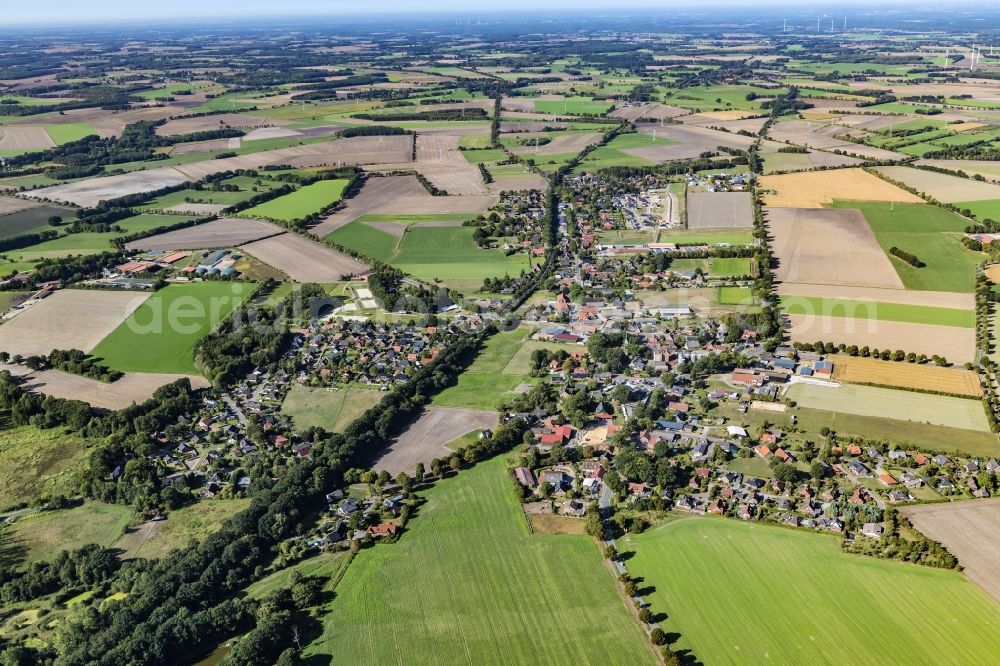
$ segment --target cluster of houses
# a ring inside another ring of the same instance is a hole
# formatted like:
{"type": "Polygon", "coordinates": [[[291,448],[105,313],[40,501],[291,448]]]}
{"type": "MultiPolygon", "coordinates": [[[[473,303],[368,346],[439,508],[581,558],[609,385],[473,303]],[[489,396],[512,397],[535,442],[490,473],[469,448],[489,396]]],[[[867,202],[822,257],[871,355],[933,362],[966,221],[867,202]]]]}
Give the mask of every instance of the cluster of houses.
{"type": "Polygon", "coordinates": [[[509,253],[526,252],[535,257],[545,256],[544,233],[543,227],[545,214],[544,194],[538,190],[506,191],[502,193],[498,202],[490,211],[477,219],[477,226],[484,232],[486,237],[496,238],[500,248],[509,253]]]}

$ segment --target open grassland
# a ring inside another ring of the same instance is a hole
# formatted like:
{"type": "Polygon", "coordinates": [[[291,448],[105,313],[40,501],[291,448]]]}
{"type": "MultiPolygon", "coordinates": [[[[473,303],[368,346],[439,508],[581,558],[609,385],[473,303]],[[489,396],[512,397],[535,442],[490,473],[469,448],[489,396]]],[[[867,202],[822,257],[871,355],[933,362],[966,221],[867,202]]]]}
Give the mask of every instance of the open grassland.
{"type": "Polygon", "coordinates": [[[156,372],[200,375],[194,363],[193,350],[196,343],[219,324],[252,290],[252,284],[231,282],[198,282],[185,284],[171,284],[154,294],[92,350],[93,355],[101,359],[104,364],[124,372],[156,372]]]}
{"type": "Polygon", "coordinates": [[[55,124],[46,126],[45,130],[55,144],[60,145],[74,141],[77,141],[85,137],[99,134],[89,123],[80,123],[73,123],[55,124]]]}
{"type": "Polygon", "coordinates": [[[989,431],[982,403],[976,400],[851,384],[844,384],[837,388],[801,383],[796,383],[787,388],[786,396],[803,407],[828,410],[864,416],[883,416],[894,419],[985,432],[989,431]]]}
{"type": "Polygon", "coordinates": [[[325,579],[324,591],[331,591],[351,560],[348,552],[342,551],[334,553],[322,553],[304,560],[294,565],[276,572],[254,583],[246,589],[247,595],[254,599],[261,599],[279,590],[290,589],[292,576],[297,574],[304,578],[316,578],[325,579]]]}
{"type": "Polygon", "coordinates": [[[569,354],[585,352],[585,346],[565,343],[527,340],[519,347],[517,351],[507,364],[502,369],[502,374],[527,375],[531,373],[531,353],[539,349],[551,351],[562,350],[569,354]]]}
{"type": "Polygon", "coordinates": [[[129,507],[98,502],[88,502],[78,507],[32,514],[18,519],[14,526],[14,538],[26,548],[26,560],[33,561],[49,559],[62,550],[72,550],[93,543],[108,547],[120,537],[132,516],[133,512],[129,507]]]}
{"type": "Polygon", "coordinates": [[[747,287],[721,286],[716,289],[716,302],[720,305],[727,305],[748,306],[753,304],[754,300],[751,289],[747,287]]]}
{"type": "Polygon", "coordinates": [[[291,418],[297,430],[303,430],[313,427],[318,427],[330,432],[343,432],[350,423],[368,409],[376,405],[384,395],[382,392],[358,388],[310,388],[294,384],[281,405],[281,412],[291,418]]]}
{"type": "Polygon", "coordinates": [[[655,661],[642,632],[622,602],[591,538],[578,536],[530,536],[502,456],[446,480],[422,494],[426,500],[398,543],[362,551],[354,558],[323,618],[323,633],[305,652],[316,655],[336,655],[337,661],[347,664],[398,663],[531,663],[535,664],[598,663],[651,664],[655,661]]]}
{"type": "Polygon", "coordinates": [[[901,388],[942,392],[979,398],[983,392],[977,374],[973,371],[954,368],[945,368],[928,364],[903,363],[860,357],[838,355],[830,358],[834,363],[833,379],[844,382],[893,386],[901,388]]]}
{"type": "Polygon", "coordinates": [[[41,430],[32,426],[23,426],[4,430],[0,442],[0,508],[29,501],[39,496],[72,495],[75,491],[75,473],[86,461],[90,442],[77,435],[67,435],[57,431],[41,430]]]}
{"type": "Polygon", "coordinates": [[[409,227],[400,243],[398,255],[390,262],[396,267],[420,279],[428,280],[439,279],[445,282],[461,280],[479,282],[488,277],[516,276],[531,269],[530,259],[524,254],[505,255],[501,249],[481,249],[473,241],[473,227],[409,227]]]}
{"type": "Polygon", "coordinates": [[[263,203],[243,211],[241,215],[248,217],[261,217],[287,221],[302,219],[327,207],[339,201],[349,181],[345,179],[322,180],[302,187],[291,193],[263,203]]]}
{"type": "Polygon", "coordinates": [[[971,328],[975,327],[975,314],[974,310],[931,307],[916,305],[821,297],[799,296],[782,296],[780,300],[782,309],[791,314],[812,315],[868,319],[971,328]]]}
{"type": "Polygon", "coordinates": [[[503,397],[510,394],[519,384],[532,381],[526,374],[500,374],[509,365],[527,338],[529,331],[521,328],[511,331],[501,332],[489,338],[473,363],[460,375],[456,384],[445,389],[434,397],[431,405],[473,409],[496,409],[503,397]]]}
{"type": "Polygon", "coordinates": [[[326,236],[325,239],[379,261],[389,261],[395,254],[399,240],[397,236],[367,224],[363,220],[358,219],[338,228],[326,236]]]}
{"type": "Polygon", "coordinates": [[[148,559],[161,558],[172,551],[185,546],[191,541],[200,541],[219,529],[224,521],[249,506],[251,500],[244,498],[224,500],[215,499],[202,501],[170,512],[167,519],[163,521],[150,521],[128,530],[114,543],[114,547],[122,549],[126,558],[140,557],[148,559]]]}
{"type": "Polygon", "coordinates": [[[664,230],[659,233],[659,242],[670,243],[719,245],[749,245],[753,244],[753,238],[749,231],[745,232],[731,229],[699,229],[685,230],[664,230]]]}
{"type": "Polygon", "coordinates": [[[775,194],[762,194],[763,203],[768,206],[798,208],[818,208],[831,205],[836,200],[875,201],[919,204],[924,202],[920,198],[859,168],[840,169],[764,176],[760,178],[759,187],[762,191],[774,190],[775,194]]]}
{"type": "Polygon", "coordinates": [[[610,109],[611,104],[606,102],[594,100],[587,97],[575,96],[577,97],[566,97],[562,99],[538,100],[534,101],[534,110],[539,113],[566,115],[602,115],[610,109]]]}
{"type": "Polygon", "coordinates": [[[966,576],[980,587],[996,601],[1000,603],[1000,581],[995,574],[1000,564],[1000,498],[984,499],[905,507],[901,510],[921,533],[941,543],[958,558],[966,576]]]}
{"type": "Polygon", "coordinates": [[[713,86],[687,87],[669,92],[664,99],[671,105],[704,111],[749,110],[756,110],[760,108],[760,102],[764,99],[771,97],[781,91],[766,89],[748,85],[715,85],[713,86]],[[747,95],[753,92],[759,99],[748,100],[747,95]]]}
{"type": "Polygon", "coordinates": [[[667,613],[667,629],[675,629],[680,636],[674,650],[691,650],[693,657],[706,664],[777,663],[843,664],[850,663],[973,663],[988,661],[1000,645],[1000,607],[956,572],[843,554],[837,537],[765,525],[710,518],[686,518],[620,541],[619,548],[635,553],[627,562],[631,575],[643,578],[640,587],[654,588],[646,597],[655,612],[667,613]]]}
{"type": "Polygon", "coordinates": [[[864,215],[882,248],[887,252],[894,246],[916,256],[927,265],[919,269],[897,258],[891,259],[894,268],[907,289],[934,291],[966,292],[973,291],[976,267],[985,255],[965,248],[960,241],[968,222],[960,216],[932,205],[889,204],[864,201],[837,200],[834,204],[837,208],[856,208],[864,215]]]}

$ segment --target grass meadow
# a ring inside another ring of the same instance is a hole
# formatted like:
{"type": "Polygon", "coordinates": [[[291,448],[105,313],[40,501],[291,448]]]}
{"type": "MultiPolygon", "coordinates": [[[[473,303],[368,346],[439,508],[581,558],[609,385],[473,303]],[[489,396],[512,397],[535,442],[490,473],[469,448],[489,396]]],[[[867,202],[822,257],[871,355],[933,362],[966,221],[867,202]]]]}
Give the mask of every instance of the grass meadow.
{"type": "Polygon", "coordinates": [[[329,432],[341,432],[365,411],[378,403],[384,395],[382,392],[357,388],[342,388],[335,390],[324,388],[310,388],[294,384],[282,403],[281,411],[291,418],[297,430],[301,431],[313,427],[319,427],[329,432]]]}
{"type": "Polygon", "coordinates": [[[627,562],[631,574],[642,578],[641,587],[653,588],[645,597],[655,613],[667,613],[666,630],[680,633],[674,650],[690,650],[693,657],[705,664],[756,663],[862,664],[869,663],[987,663],[1000,647],[1000,607],[959,573],[841,553],[837,536],[715,518],[685,518],[619,541],[619,548],[635,553],[627,562]]]}
{"type": "Polygon", "coordinates": [[[92,350],[92,354],[110,367],[125,372],[147,372],[201,374],[194,363],[193,352],[195,344],[227,316],[253,290],[253,285],[247,283],[207,281],[168,285],[146,300],[130,317],[107,336],[92,350]]]}
{"type": "Polygon", "coordinates": [[[73,473],[84,464],[88,455],[90,442],[77,435],[67,435],[55,430],[41,430],[32,426],[23,426],[4,430],[0,442],[0,459],[3,463],[0,467],[0,509],[32,499],[40,495],[72,495],[75,488],[73,473]]]}
{"type": "Polygon", "coordinates": [[[92,543],[108,547],[121,536],[133,514],[132,508],[126,506],[96,502],[88,502],[80,506],[64,510],[42,512],[20,518],[13,525],[13,538],[26,548],[25,556],[28,562],[49,559],[62,550],[73,550],[92,543]]]}
{"type": "Polygon", "coordinates": [[[781,307],[790,314],[821,315],[825,316],[873,318],[878,320],[971,328],[975,326],[975,312],[971,310],[894,303],[868,302],[847,299],[799,296],[786,296],[781,298],[781,307]]]}
{"type": "Polygon", "coordinates": [[[834,202],[834,207],[859,209],[870,225],[881,247],[887,252],[894,246],[914,255],[927,265],[922,268],[917,268],[889,255],[894,268],[907,289],[935,291],[972,292],[974,286],[975,270],[983,255],[965,248],[960,241],[968,222],[959,216],[938,207],[926,204],[892,204],[881,202],[839,201],[834,202]]]}
{"type": "Polygon", "coordinates": [[[249,217],[262,217],[286,221],[290,221],[303,218],[320,211],[326,207],[339,201],[349,181],[345,179],[336,179],[332,180],[322,180],[302,187],[295,191],[288,194],[257,205],[242,212],[240,216],[249,217]]]}
{"type": "Polygon", "coordinates": [[[655,658],[641,629],[624,604],[592,538],[584,536],[534,536],[529,533],[526,520],[515,497],[504,458],[500,456],[443,481],[421,494],[425,501],[397,543],[361,551],[352,561],[323,617],[323,634],[306,649],[306,656],[332,655],[341,664],[410,663],[654,664],[655,658]]]}
{"type": "MultiPolygon", "coordinates": [[[[519,384],[532,382],[526,371],[522,373],[510,372],[506,370],[526,343],[530,330],[519,328],[511,331],[497,333],[489,338],[476,358],[466,371],[460,375],[456,384],[445,389],[436,395],[432,401],[432,406],[478,409],[496,409],[503,398],[511,393],[519,384]]],[[[522,363],[526,364],[530,362],[530,358],[522,363]]]]}

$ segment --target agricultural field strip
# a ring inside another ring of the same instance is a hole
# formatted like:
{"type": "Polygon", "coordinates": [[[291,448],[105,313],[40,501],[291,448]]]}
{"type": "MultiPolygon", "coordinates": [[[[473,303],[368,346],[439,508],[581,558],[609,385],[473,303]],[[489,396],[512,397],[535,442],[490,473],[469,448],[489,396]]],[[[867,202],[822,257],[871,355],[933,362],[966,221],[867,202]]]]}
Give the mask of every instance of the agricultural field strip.
{"type": "Polygon", "coordinates": [[[833,380],[851,383],[863,383],[909,389],[939,392],[972,397],[979,397],[984,394],[978,376],[974,371],[957,368],[945,368],[930,364],[902,363],[858,356],[850,356],[841,354],[830,357],[834,364],[833,380]]]}

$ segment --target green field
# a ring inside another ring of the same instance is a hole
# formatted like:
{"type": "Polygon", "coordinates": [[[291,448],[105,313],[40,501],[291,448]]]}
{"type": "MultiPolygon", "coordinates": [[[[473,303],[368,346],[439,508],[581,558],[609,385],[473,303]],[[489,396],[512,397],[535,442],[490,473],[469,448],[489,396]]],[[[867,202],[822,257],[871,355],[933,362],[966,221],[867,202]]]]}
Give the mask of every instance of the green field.
{"type": "Polygon", "coordinates": [[[224,521],[249,506],[251,500],[244,498],[226,500],[220,499],[203,500],[196,503],[170,512],[167,519],[157,524],[153,537],[147,538],[143,530],[128,530],[113,546],[126,552],[123,557],[140,557],[148,559],[161,558],[170,552],[186,545],[191,541],[200,541],[220,528],[224,521]]]}
{"type": "Polygon", "coordinates": [[[291,193],[263,203],[243,211],[240,216],[249,217],[261,217],[287,221],[301,219],[318,212],[339,201],[349,181],[345,179],[323,180],[302,187],[291,193]]]}
{"type": "Polygon", "coordinates": [[[702,111],[727,110],[759,110],[762,99],[769,98],[784,91],[783,89],[775,90],[746,85],[718,85],[715,86],[689,87],[671,91],[664,97],[664,101],[669,104],[702,111]],[[751,93],[757,94],[758,99],[747,101],[746,96],[751,93]]]}
{"type": "Polygon", "coordinates": [[[14,524],[14,536],[26,549],[26,560],[31,561],[48,559],[62,550],[73,550],[94,542],[107,548],[121,536],[133,513],[132,507],[98,502],[88,502],[75,508],[43,512],[19,518],[14,524]]]}
{"type": "Polygon", "coordinates": [[[183,284],[171,284],[151,296],[124,322],[105,338],[92,350],[92,354],[108,366],[124,372],[147,372],[201,374],[194,364],[193,351],[195,344],[227,316],[253,289],[253,285],[248,283],[206,281],[183,284]]]}
{"type": "Polygon", "coordinates": [[[552,351],[562,350],[570,354],[584,352],[586,348],[582,345],[553,342],[526,340],[502,370],[502,374],[509,374],[527,376],[531,371],[531,355],[533,351],[540,349],[552,351]]]}
{"type": "Polygon", "coordinates": [[[635,553],[627,562],[630,573],[654,589],[646,597],[655,613],[667,613],[666,630],[680,633],[673,650],[691,650],[692,656],[704,664],[776,664],[989,663],[1000,646],[1000,607],[959,573],[841,553],[836,536],[714,518],[686,518],[619,541],[620,548],[635,553]]]}
{"type": "Polygon", "coordinates": [[[752,245],[753,237],[749,231],[740,232],[729,229],[721,228],[716,230],[703,229],[687,230],[672,230],[660,231],[659,242],[693,244],[722,245],[752,245]]]}
{"type": "Polygon", "coordinates": [[[954,204],[959,210],[969,209],[973,216],[980,220],[990,219],[996,221],[1000,220],[1000,200],[984,200],[978,201],[959,202],[954,204]]]}
{"type": "Polygon", "coordinates": [[[508,159],[507,154],[501,150],[497,149],[472,149],[462,151],[463,156],[471,163],[474,164],[503,161],[508,159]]]}
{"type": "Polygon", "coordinates": [[[398,255],[391,261],[392,265],[420,279],[430,280],[439,279],[447,283],[451,281],[471,281],[480,282],[487,277],[517,276],[523,271],[528,272],[532,266],[526,254],[505,255],[501,249],[481,249],[473,242],[473,227],[409,227],[400,243],[398,255]]]}
{"type": "Polygon", "coordinates": [[[281,405],[281,411],[292,419],[297,430],[304,430],[315,426],[331,432],[343,432],[347,426],[368,409],[376,405],[384,395],[382,392],[357,388],[342,388],[334,390],[325,388],[310,388],[294,384],[281,405]]]}
{"type": "Polygon", "coordinates": [[[323,619],[323,634],[306,649],[306,655],[331,655],[341,664],[423,663],[594,664],[655,664],[646,639],[615,589],[611,573],[601,564],[599,550],[591,538],[582,536],[531,536],[511,485],[502,456],[446,480],[422,494],[426,500],[399,542],[361,551],[349,566],[323,619]]]}
{"type": "Polygon", "coordinates": [[[867,301],[860,301],[848,299],[799,296],[783,296],[780,300],[782,308],[789,314],[800,314],[855,318],[973,328],[975,324],[975,312],[971,310],[867,301]]]}
{"type": "Polygon", "coordinates": [[[726,277],[735,276],[737,277],[750,276],[752,269],[752,258],[716,258],[711,260],[709,270],[709,274],[713,276],[726,277]]]}
{"type": "Polygon", "coordinates": [[[40,496],[62,495],[71,496],[76,489],[75,474],[85,464],[91,443],[77,435],[68,435],[56,430],[40,430],[32,425],[3,430],[0,440],[0,509],[16,504],[29,501],[40,496]]]}
{"type": "Polygon", "coordinates": [[[335,230],[326,236],[325,239],[358,252],[368,257],[381,261],[388,261],[395,255],[399,237],[377,228],[368,225],[359,219],[351,222],[335,230]]]}
{"type": "Polygon", "coordinates": [[[751,288],[745,287],[722,286],[717,288],[717,303],[721,305],[735,305],[746,306],[753,305],[754,301],[751,288]]]}
{"type": "Polygon", "coordinates": [[[304,578],[322,578],[329,579],[323,591],[332,591],[333,585],[351,561],[348,552],[342,551],[334,553],[324,553],[311,557],[291,566],[276,572],[250,585],[246,590],[248,597],[255,599],[260,599],[271,594],[276,591],[289,588],[293,573],[297,573],[304,578]]]}
{"type": "Polygon", "coordinates": [[[558,100],[535,100],[535,112],[542,113],[564,115],[603,115],[611,107],[610,103],[594,100],[588,97],[573,96],[558,100]]]}
{"type": "Polygon", "coordinates": [[[46,132],[57,145],[61,145],[72,141],[76,141],[91,135],[97,135],[97,133],[91,125],[87,123],[69,123],[67,124],[50,125],[46,127],[46,132]]]}
{"type": "Polygon", "coordinates": [[[498,333],[489,338],[476,358],[466,371],[459,375],[458,383],[445,389],[433,398],[432,405],[461,408],[488,409],[496,409],[503,398],[510,395],[519,384],[533,382],[526,372],[518,373],[505,371],[526,341],[529,331],[520,328],[512,331],[498,333]]]}
{"type": "Polygon", "coordinates": [[[863,416],[880,417],[985,432],[989,430],[982,403],[978,400],[853,384],[843,384],[838,388],[799,383],[789,387],[786,395],[802,407],[832,411],[863,416]]]}
{"type": "Polygon", "coordinates": [[[665,146],[677,144],[677,141],[660,137],[654,138],[652,134],[634,132],[619,135],[615,137],[605,145],[596,147],[582,159],[576,171],[596,170],[618,166],[650,166],[656,164],[653,161],[624,152],[628,149],[640,148],[654,146],[665,146]]]}
{"type": "Polygon", "coordinates": [[[880,245],[887,253],[891,246],[895,246],[914,255],[927,265],[922,268],[916,268],[890,255],[890,260],[907,289],[937,291],[969,292],[973,290],[976,267],[985,255],[968,250],[959,243],[968,221],[959,216],[935,206],[924,204],[891,204],[881,202],[835,201],[834,207],[859,209],[870,225],[880,245]]]}

